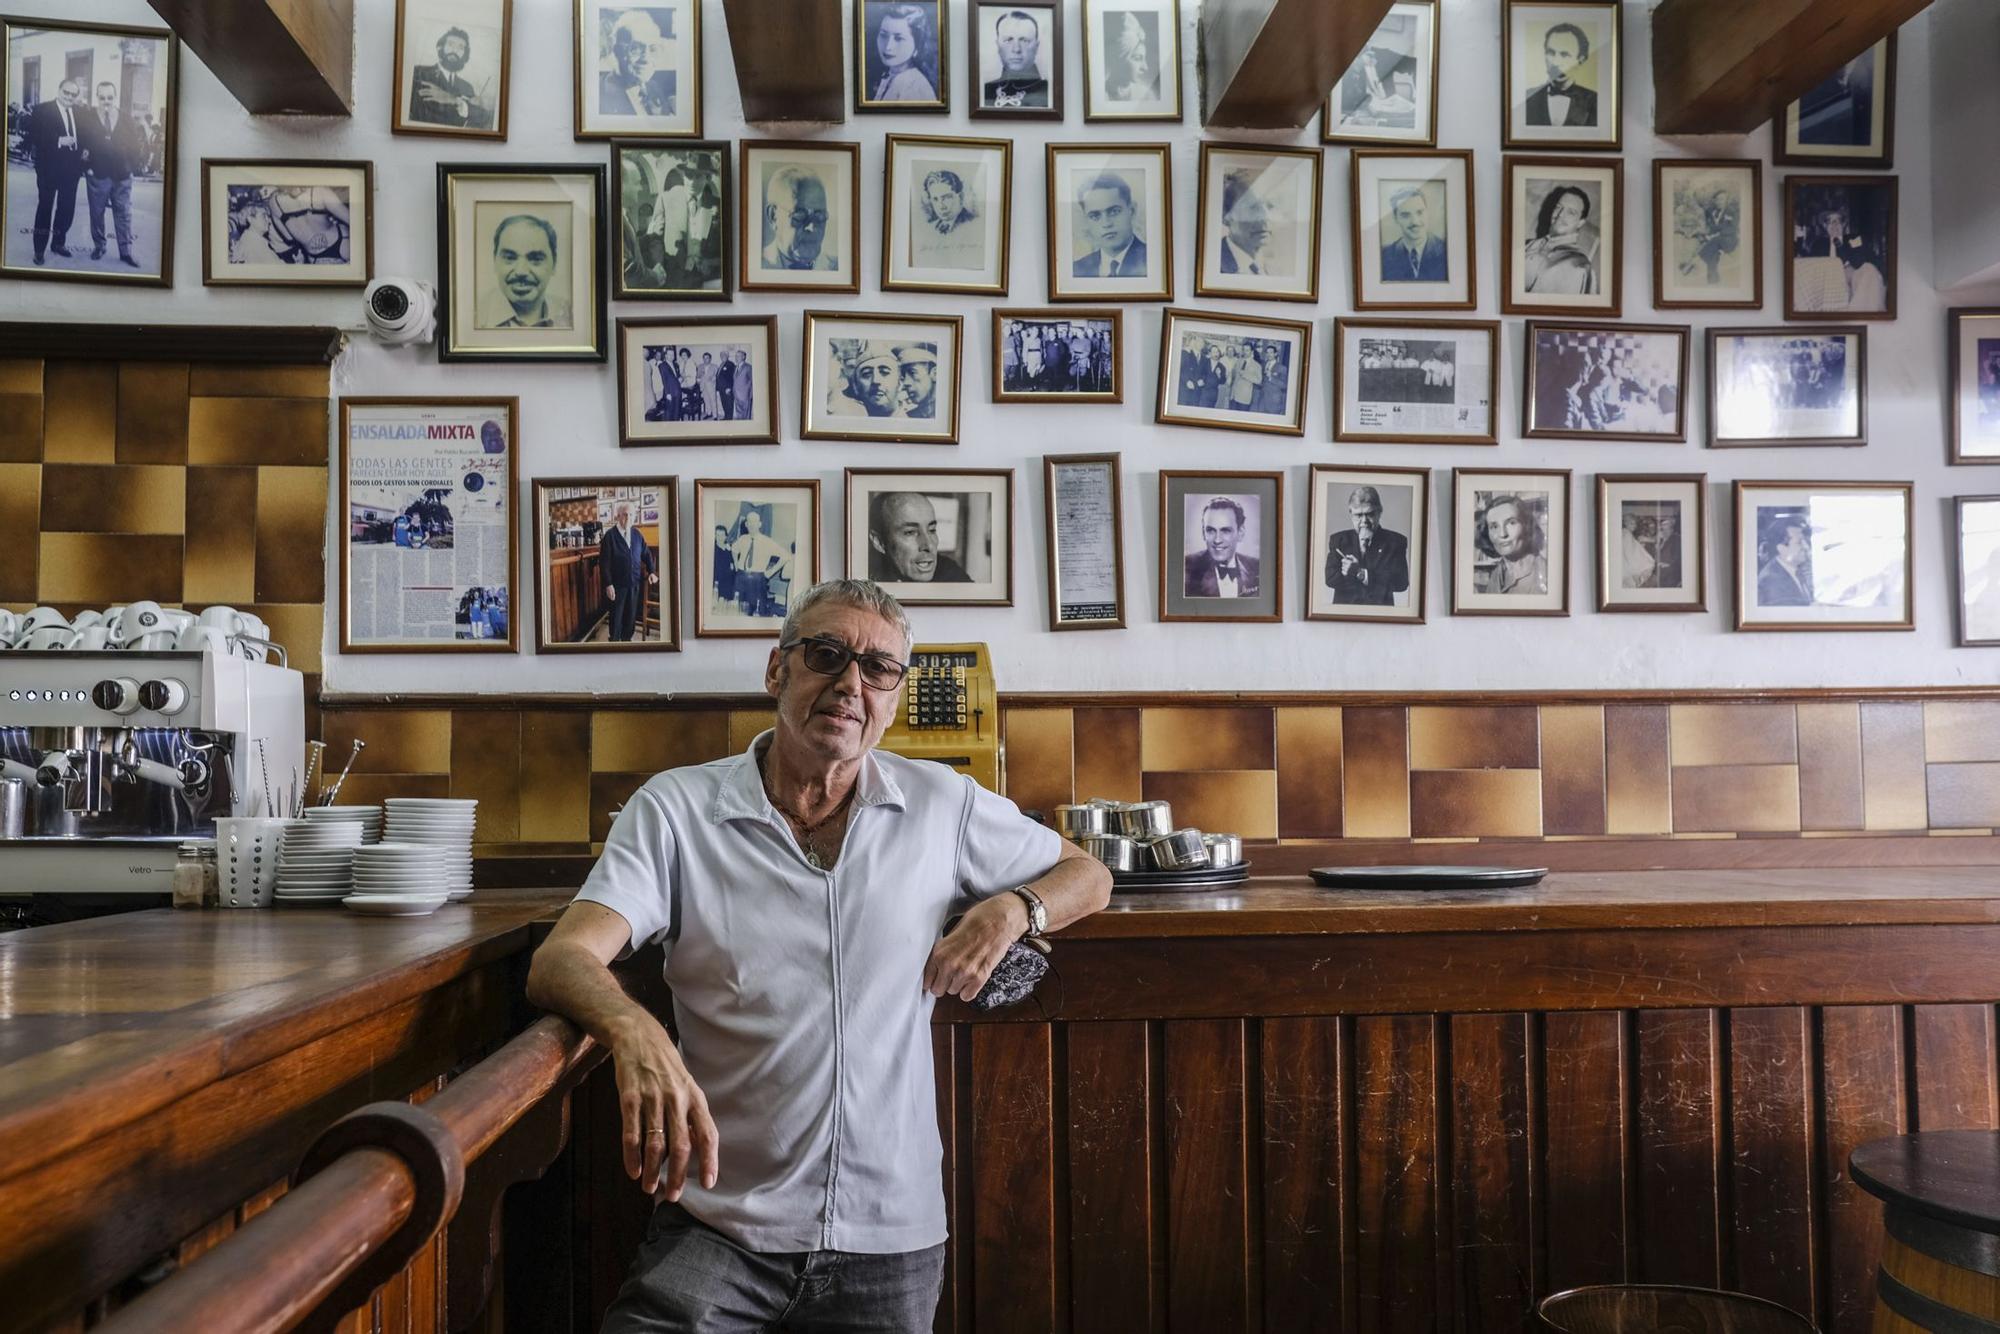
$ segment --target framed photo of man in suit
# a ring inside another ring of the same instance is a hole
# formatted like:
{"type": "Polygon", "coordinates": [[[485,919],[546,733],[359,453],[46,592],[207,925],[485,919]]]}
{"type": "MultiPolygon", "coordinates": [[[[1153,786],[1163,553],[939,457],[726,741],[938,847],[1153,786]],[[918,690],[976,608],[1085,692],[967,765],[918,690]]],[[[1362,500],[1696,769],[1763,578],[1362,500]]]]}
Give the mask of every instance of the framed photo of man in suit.
{"type": "Polygon", "coordinates": [[[1420,625],[1425,619],[1428,566],[1429,469],[1315,465],[1310,469],[1309,532],[1306,554],[1306,619],[1378,621],[1420,625]]]}
{"type": "Polygon", "coordinates": [[[1155,421],[1159,423],[1302,436],[1310,358],[1311,323],[1246,316],[1207,315],[1193,310],[1169,309],[1163,322],[1155,421]]]}
{"type": "Polygon", "coordinates": [[[1470,310],[1477,303],[1472,153],[1464,150],[1389,150],[1356,148],[1350,152],[1353,301],[1356,309],[1470,310]]]}
{"type": "Polygon", "coordinates": [[[777,444],[778,440],[776,316],[740,316],[684,319],[618,320],[618,342],[620,443],[625,446],[712,444],[777,444]]]}
{"type": "Polygon", "coordinates": [[[536,652],[543,653],[678,652],[681,646],[678,595],[677,479],[673,477],[537,478],[532,485],[536,594],[536,652]]]}
{"type": "Polygon", "coordinates": [[[834,141],[745,141],[740,148],[738,242],[743,290],[859,293],[859,210],[857,186],[860,170],[860,145],[834,141]]]}
{"type": "Polygon", "coordinates": [[[1249,299],[1317,301],[1319,289],[1321,150],[1205,143],[1201,143],[1197,239],[1196,293],[1200,296],[1229,296],[1249,299]]]}
{"type": "Polygon", "coordinates": [[[1056,301],[1163,301],[1173,299],[1170,149],[1166,144],[1083,145],[1047,145],[1049,297],[1056,301]]]}
{"type": "Polygon", "coordinates": [[[512,0],[397,0],[391,125],[392,133],[506,140],[507,134],[512,0]]]}
{"type": "Polygon", "coordinates": [[[1006,295],[1009,276],[1012,143],[1004,139],[941,138],[889,135],[885,146],[882,289],[1006,295]]]}
{"type": "Polygon", "coordinates": [[[1561,147],[1572,150],[1620,150],[1621,138],[1622,4],[1616,0],[1505,0],[1503,11],[1503,148],[1561,147]]]}
{"type": "Polygon", "coordinates": [[[602,244],[606,197],[606,167],[601,164],[488,165],[443,163],[438,165],[439,361],[605,361],[606,256],[602,244]]]}
{"type": "Polygon", "coordinates": [[[576,139],[635,138],[700,138],[702,116],[700,3],[696,0],[653,0],[637,5],[621,0],[574,0],[574,119],[576,139]]]}
{"type": "Polygon", "coordinates": [[[1282,472],[1160,471],[1159,618],[1163,621],[1282,622],[1284,478],[1282,472]]]}
{"type": "Polygon", "coordinates": [[[969,5],[968,70],[972,101],[969,113],[973,118],[1063,119],[1063,47],[1064,5],[1057,0],[972,0],[969,5]]]}
{"type": "Polygon", "coordinates": [[[1913,630],[1914,487],[1908,482],[1738,480],[1733,484],[1736,533],[1733,570],[1737,630],[1913,630]]]}

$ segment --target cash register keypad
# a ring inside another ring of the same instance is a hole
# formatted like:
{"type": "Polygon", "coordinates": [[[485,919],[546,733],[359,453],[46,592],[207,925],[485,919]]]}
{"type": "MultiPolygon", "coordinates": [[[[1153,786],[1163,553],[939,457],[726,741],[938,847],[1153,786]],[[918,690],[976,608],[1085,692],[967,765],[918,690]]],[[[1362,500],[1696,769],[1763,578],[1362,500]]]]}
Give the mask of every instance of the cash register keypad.
{"type": "Polygon", "coordinates": [[[967,726],[968,714],[966,669],[962,666],[912,667],[908,673],[906,725],[913,730],[962,730],[967,726]]]}

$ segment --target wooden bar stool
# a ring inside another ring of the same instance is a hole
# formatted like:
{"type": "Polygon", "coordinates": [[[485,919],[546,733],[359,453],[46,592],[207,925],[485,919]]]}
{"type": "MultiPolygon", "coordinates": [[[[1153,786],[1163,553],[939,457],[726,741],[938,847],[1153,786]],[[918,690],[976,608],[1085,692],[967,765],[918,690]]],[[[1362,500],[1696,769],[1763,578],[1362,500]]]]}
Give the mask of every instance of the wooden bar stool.
{"type": "Polygon", "coordinates": [[[1858,1147],[1849,1158],[1849,1174],[1857,1185],[1886,1201],[1885,1244],[1877,1279],[1875,1334],[1933,1331],[2000,1334],[2000,1131],[1931,1131],[1876,1140],[1858,1147]]]}
{"type": "Polygon", "coordinates": [[[1545,1325],[1561,1334],[1816,1334],[1815,1326],[1807,1319],[1779,1303],[1741,1293],[1672,1285],[1619,1284],[1581,1287],[1550,1295],[1538,1304],[1537,1313],[1545,1325]]]}

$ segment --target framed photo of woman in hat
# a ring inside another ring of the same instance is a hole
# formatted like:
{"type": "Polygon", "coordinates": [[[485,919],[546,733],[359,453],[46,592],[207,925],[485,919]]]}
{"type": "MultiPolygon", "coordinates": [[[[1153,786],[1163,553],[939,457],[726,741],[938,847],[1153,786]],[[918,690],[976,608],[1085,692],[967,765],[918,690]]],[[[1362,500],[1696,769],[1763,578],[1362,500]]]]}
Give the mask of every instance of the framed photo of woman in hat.
{"type": "Polygon", "coordinates": [[[806,439],[906,441],[916,443],[958,443],[963,316],[908,318],[893,315],[806,311],[802,352],[801,436],[806,439]]]}

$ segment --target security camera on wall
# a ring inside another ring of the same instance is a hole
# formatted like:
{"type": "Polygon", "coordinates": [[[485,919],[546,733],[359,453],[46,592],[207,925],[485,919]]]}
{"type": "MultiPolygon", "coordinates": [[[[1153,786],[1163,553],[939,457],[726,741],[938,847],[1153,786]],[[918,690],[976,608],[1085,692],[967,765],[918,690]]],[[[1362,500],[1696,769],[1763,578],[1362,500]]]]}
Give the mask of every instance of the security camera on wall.
{"type": "Polygon", "coordinates": [[[363,295],[364,313],[370,333],[379,342],[393,347],[433,342],[436,325],[436,292],[432,284],[411,278],[391,277],[370,281],[363,295]]]}

